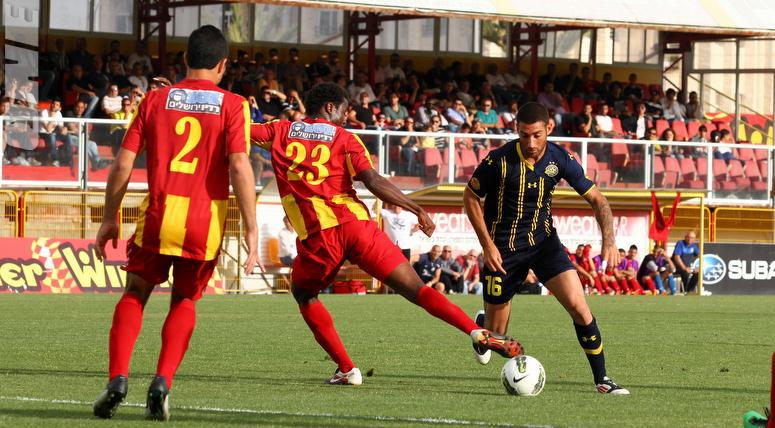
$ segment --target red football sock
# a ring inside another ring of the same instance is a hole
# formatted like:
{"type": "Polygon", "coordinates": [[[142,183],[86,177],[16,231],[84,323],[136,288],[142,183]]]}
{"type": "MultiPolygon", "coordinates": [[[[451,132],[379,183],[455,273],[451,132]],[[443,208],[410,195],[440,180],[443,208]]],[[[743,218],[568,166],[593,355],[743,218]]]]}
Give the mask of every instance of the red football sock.
{"type": "Polygon", "coordinates": [[[416,304],[423,308],[429,313],[455,327],[467,334],[476,329],[481,328],[457,306],[453,304],[443,295],[436,290],[430,287],[422,287],[418,293],[416,299],[416,304]]]}
{"type": "Polygon", "coordinates": [[[642,295],[644,294],[644,290],[635,278],[631,278],[629,281],[630,287],[633,291],[634,290],[637,294],[642,295]]]}
{"type": "Polygon", "coordinates": [[[623,278],[619,280],[619,282],[620,286],[624,293],[629,293],[630,291],[627,281],[625,278],[623,278]]]}
{"type": "Polygon", "coordinates": [[[316,340],[338,366],[338,368],[341,372],[346,373],[353,369],[354,365],[341,341],[333,323],[331,316],[321,301],[317,300],[310,305],[299,305],[300,312],[313,334],[316,340]]]}
{"type": "Polygon", "coordinates": [[[166,319],[162,331],[162,344],[157,367],[156,375],[165,377],[168,388],[171,388],[173,378],[188,349],[189,342],[195,328],[196,322],[196,315],[195,302],[189,299],[173,299],[166,319]]]}
{"type": "Polygon", "coordinates": [[[115,307],[112,324],[109,336],[109,378],[111,379],[118,375],[122,375],[128,377],[128,369],[134,345],[142,327],[143,313],[143,305],[140,299],[135,295],[131,293],[124,293],[115,307]]]}
{"type": "Polygon", "coordinates": [[[596,277],[593,277],[594,281],[594,285],[600,295],[605,294],[606,291],[602,283],[602,282],[598,276],[594,276],[596,277]]]}
{"type": "Polygon", "coordinates": [[[621,294],[621,290],[622,291],[617,281],[615,280],[611,280],[613,281],[609,281],[609,286],[613,288],[616,294],[621,294]]]}
{"type": "Polygon", "coordinates": [[[657,291],[656,287],[652,278],[648,277],[644,277],[644,281],[646,285],[653,294],[655,294],[658,292],[657,291]]]}

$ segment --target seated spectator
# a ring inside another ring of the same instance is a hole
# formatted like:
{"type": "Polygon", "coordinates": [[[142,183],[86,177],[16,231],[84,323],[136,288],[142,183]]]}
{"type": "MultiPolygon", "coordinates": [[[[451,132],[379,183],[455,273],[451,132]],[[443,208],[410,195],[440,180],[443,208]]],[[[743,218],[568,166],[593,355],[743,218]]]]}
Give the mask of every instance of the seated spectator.
{"type": "Polygon", "coordinates": [[[376,118],[370,106],[370,97],[368,92],[364,91],[359,94],[359,102],[353,104],[348,117],[347,123],[350,128],[361,129],[374,128],[376,120],[376,118]]]}
{"type": "MultiPolygon", "coordinates": [[[[420,172],[416,170],[416,154],[421,144],[420,138],[415,135],[410,135],[406,136],[402,136],[399,140],[401,147],[400,151],[401,155],[402,166],[399,171],[399,175],[416,175],[420,172]]],[[[407,132],[414,132],[415,130],[414,126],[415,120],[411,117],[407,117],[404,123],[404,127],[400,130],[407,132]]]]}
{"type": "MultiPolygon", "coordinates": [[[[299,90],[303,90],[304,86],[309,80],[309,79],[304,66],[299,59],[299,52],[297,48],[293,47],[289,49],[288,56],[288,62],[284,64],[280,73],[281,82],[284,87],[299,90]]],[[[260,80],[266,77],[265,69],[262,69],[260,80]]],[[[272,71],[269,78],[271,79],[274,75],[274,71],[272,71]]]]}
{"type": "Polygon", "coordinates": [[[77,65],[72,68],[72,74],[68,82],[67,86],[69,89],[78,93],[80,99],[84,100],[87,104],[85,115],[85,117],[92,117],[94,111],[99,101],[99,98],[94,91],[93,87],[86,77],[84,70],[80,65],[77,65]]]}
{"type": "Polygon", "coordinates": [[[87,73],[86,78],[94,89],[94,91],[98,97],[102,97],[106,95],[110,83],[110,79],[104,70],[104,64],[101,56],[94,56],[94,66],[95,68],[87,73]]]}
{"type": "Polygon", "coordinates": [[[374,124],[375,128],[380,129],[390,129],[393,127],[388,123],[386,115],[382,113],[379,113],[376,117],[376,121],[374,124]]]}
{"type": "MultiPolygon", "coordinates": [[[[605,288],[609,290],[608,294],[614,294],[618,295],[622,293],[621,288],[615,276],[614,272],[615,266],[606,266],[603,268],[604,263],[603,262],[602,255],[598,255],[591,259],[598,276],[603,284],[605,288]]],[[[622,254],[623,250],[621,250],[622,254]]]]}
{"type": "MultiPolygon", "coordinates": [[[[672,145],[664,145],[658,144],[654,146],[655,154],[663,156],[674,157],[678,157],[677,154],[673,153],[673,149],[672,145]]],[[[670,142],[675,140],[675,132],[670,128],[666,128],[663,132],[659,139],[661,141],[670,142]]]]}
{"type": "Polygon", "coordinates": [[[622,256],[620,263],[614,270],[614,274],[619,283],[622,290],[630,295],[634,294],[643,295],[644,291],[637,280],[637,273],[639,266],[637,259],[638,249],[636,245],[631,245],[625,257],[624,250],[620,249],[620,256],[622,256]]]}
{"type": "Polygon", "coordinates": [[[617,83],[611,84],[611,89],[607,97],[602,100],[609,105],[615,115],[621,115],[627,113],[627,99],[625,96],[621,86],[617,83]]]}
{"type": "Polygon", "coordinates": [[[591,104],[585,104],[582,112],[576,116],[573,132],[573,137],[591,137],[596,126],[594,117],[592,113],[593,108],[592,108],[591,104]]]}
{"type": "Polygon", "coordinates": [[[443,293],[445,290],[445,285],[440,281],[441,271],[441,262],[440,258],[441,252],[441,247],[437,245],[433,245],[429,252],[421,255],[418,261],[414,263],[414,268],[420,278],[426,286],[432,287],[438,291],[443,293]]]}
{"type": "Polygon", "coordinates": [[[651,120],[647,114],[646,103],[638,102],[635,108],[635,113],[622,122],[624,130],[630,138],[637,139],[644,139],[647,131],[652,125],[651,120]]]}
{"type": "Polygon", "coordinates": [[[600,138],[613,138],[619,135],[614,131],[612,118],[609,115],[609,106],[605,103],[601,103],[598,107],[598,114],[595,116],[594,135],[600,138]]]}
{"type": "Polygon", "coordinates": [[[265,122],[265,120],[255,97],[251,95],[247,99],[250,110],[251,123],[261,123],[265,122]]]}
{"type": "Polygon", "coordinates": [[[611,91],[611,87],[613,83],[612,74],[609,72],[604,72],[602,80],[596,87],[594,92],[598,94],[598,99],[606,99],[611,91]]]}
{"type": "Polygon", "coordinates": [[[389,98],[390,104],[386,107],[382,109],[382,112],[386,117],[389,123],[395,127],[399,127],[403,126],[404,122],[409,115],[407,110],[404,106],[399,103],[399,95],[396,93],[392,93],[389,98]]]}
{"type": "Polygon", "coordinates": [[[677,242],[674,249],[671,259],[674,264],[676,271],[682,280],[682,286],[687,294],[694,291],[697,285],[699,277],[699,267],[695,262],[699,256],[699,247],[696,242],[696,233],[690,230],[685,236],[683,240],[677,242]]]}
{"type": "MultiPolygon", "coordinates": [[[[706,125],[701,125],[698,130],[698,133],[689,140],[691,142],[708,143],[708,133],[706,125]]],[[[707,147],[698,146],[693,148],[693,158],[704,157],[707,155],[707,147]]]]}
{"type": "MultiPolygon", "coordinates": [[[[81,124],[76,122],[67,122],[67,136],[69,140],[69,144],[63,145],[59,163],[63,166],[71,166],[71,171],[74,166],[72,157],[73,155],[72,147],[77,147],[78,141],[78,136],[81,132],[81,124]]],[[[89,138],[85,143],[85,150],[91,166],[91,171],[95,171],[103,169],[109,165],[110,161],[101,158],[99,154],[97,144],[89,138]]],[[[64,117],[75,118],[85,118],[86,104],[83,100],[78,100],[72,110],[66,113],[64,117]]]]}
{"type": "Polygon", "coordinates": [[[348,87],[348,91],[351,99],[355,100],[359,99],[361,93],[366,92],[370,100],[377,99],[370,84],[368,83],[366,74],[360,71],[356,73],[355,79],[348,87]]]}
{"type": "Polygon", "coordinates": [[[650,99],[645,103],[646,107],[646,111],[649,116],[654,120],[662,118],[663,114],[663,107],[660,99],[660,95],[658,91],[652,91],[650,99]]]}
{"type": "MultiPolygon", "coordinates": [[[[421,140],[420,148],[424,149],[429,148],[437,148],[441,150],[447,146],[447,138],[443,136],[433,137],[435,136],[428,136],[426,137],[422,137],[421,140]]],[[[441,127],[441,117],[438,115],[434,115],[430,122],[430,127],[424,131],[426,132],[435,133],[443,133],[444,131],[441,127]]]]}
{"type": "Polygon", "coordinates": [[[663,283],[667,281],[671,296],[674,295],[676,291],[675,281],[672,275],[674,267],[671,261],[664,254],[664,247],[656,243],[652,252],[646,255],[642,262],[638,271],[638,279],[642,285],[646,286],[652,294],[668,294],[663,283]]]}
{"type": "MultiPolygon", "coordinates": [[[[461,137],[455,139],[455,145],[458,151],[472,149],[474,148],[473,139],[469,137],[461,137]]],[[[462,125],[458,132],[464,134],[471,134],[471,127],[467,123],[462,125]]]]}
{"type": "Polygon", "coordinates": [[[143,41],[137,41],[135,47],[135,52],[131,53],[128,57],[126,63],[126,70],[133,70],[135,64],[137,63],[141,64],[142,69],[144,73],[148,73],[152,71],[152,62],[150,57],[147,52],[147,44],[143,41]]]}
{"type": "Polygon", "coordinates": [[[577,246],[575,253],[569,256],[571,263],[576,270],[584,290],[584,294],[588,295],[591,294],[603,294],[601,290],[592,289],[591,286],[596,285],[595,278],[590,271],[591,268],[583,255],[585,247],[583,244],[577,246]]]}
{"type": "Polygon", "coordinates": [[[132,72],[128,79],[131,84],[137,87],[145,94],[148,90],[148,80],[143,71],[143,65],[139,62],[135,62],[132,68],[132,72]]]}
{"type": "Polygon", "coordinates": [[[628,78],[628,85],[624,88],[623,93],[624,97],[634,103],[640,102],[643,98],[643,94],[641,86],[637,82],[637,74],[631,73],[628,78]]]}
{"type": "Polygon", "coordinates": [[[331,75],[331,71],[328,65],[328,54],[325,52],[321,52],[318,56],[316,60],[308,65],[307,72],[309,80],[313,80],[318,77],[326,81],[330,79],[331,75]]]}
{"type": "Polygon", "coordinates": [[[13,78],[6,91],[7,96],[11,98],[13,103],[25,107],[32,109],[36,109],[38,103],[36,98],[33,93],[33,81],[28,79],[20,82],[13,78]]]}
{"type": "Polygon", "coordinates": [[[431,118],[436,114],[435,107],[437,102],[436,100],[425,95],[421,95],[420,98],[421,105],[416,108],[415,117],[415,128],[425,130],[431,125],[431,118]]]}
{"type": "Polygon", "coordinates": [[[508,70],[503,76],[509,90],[514,91],[515,89],[522,90],[529,79],[526,74],[519,70],[519,64],[516,62],[509,62],[508,70]]]}
{"type": "MultiPolygon", "coordinates": [[[[714,148],[714,159],[722,159],[728,164],[734,157],[732,150],[728,147],[724,146],[714,148]]],[[[734,144],[735,142],[730,131],[727,129],[723,129],[720,131],[715,131],[718,132],[718,140],[713,142],[718,142],[728,144],[734,144]]],[[[711,132],[712,137],[715,136],[711,132]]]]}
{"type": "Polygon", "coordinates": [[[498,66],[494,63],[489,63],[486,69],[485,79],[497,103],[502,105],[511,101],[512,97],[508,90],[508,86],[503,75],[498,72],[498,66]]]}
{"type": "Polygon", "coordinates": [[[282,264],[288,267],[292,267],[294,261],[297,256],[297,247],[296,245],[297,235],[288,217],[284,215],[283,220],[284,227],[278,232],[279,254],[279,258],[282,264]]]}
{"type": "Polygon", "coordinates": [[[499,123],[499,118],[497,112],[493,108],[493,104],[491,98],[483,98],[480,110],[476,112],[475,116],[482,124],[486,128],[488,133],[501,134],[503,131],[499,123]]]}
{"type": "MultiPolygon", "coordinates": [[[[471,134],[486,135],[487,131],[479,119],[473,119],[470,132],[471,134]]],[[[472,138],[472,143],[475,150],[486,149],[491,147],[490,140],[485,138],[472,138]]]]}
{"type": "Polygon", "coordinates": [[[60,166],[60,159],[57,142],[62,141],[63,152],[71,157],[73,152],[71,140],[67,133],[68,129],[65,127],[61,110],[61,102],[58,100],[53,100],[49,109],[45,109],[41,111],[41,119],[39,131],[39,136],[45,141],[47,153],[43,163],[44,165],[60,166]]]}
{"type": "Polygon", "coordinates": [[[663,113],[663,118],[667,120],[671,123],[675,120],[684,121],[686,117],[686,109],[676,98],[676,92],[673,88],[666,90],[664,99],[661,100],[661,104],[663,113]]]}
{"type": "Polygon", "coordinates": [[[476,103],[475,99],[470,93],[470,83],[466,80],[462,80],[458,86],[458,90],[455,96],[460,99],[463,103],[465,107],[470,108],[474,108],[476,103]]]}
{"type": "Polygon", "coordinates": [[[283,93],[265,86],[261,88],[262,97],[258,99],[259,108],[263,114],[264,120],[269,121],[279,119],[285,107],[282,103],[288,98],[283,93]]]}
{"type": "Polygon", "coordinates": [[[600,295],[605,294],[614,295],[614,290],[610,287],[606,281],[603,281],[602,274],[598,272],[598,267],[591,255],[591,245],[587,244],[583,248],[582,257],[583,267],[592,277],[595,289],[600,295]]]}
{"type": "Polygon", "coordinates": [[[377,70],[375,81],[378,83],[384,82],[388,82],[396,78],[401,80],[405,80],[406,76],[400,64],[400,58],[399,54],[394,52],[390,55],[389,64],[377,70]]]}
{"type": "Polygon", "coordinates": [[[689,94],[689,100],[685,107],[687,120],[704,120],[704,115],[700,101],[699,103],[698,95],[696,91],[691,91],[689,94]]]}
{"type": "Polygon", "coordinates": [[[543,105],[548,109],[553,116],[558,126],[562,126],[562,116],[566,111],[564,106],[565,102],[562,97],[562,95],[554,91],[554,83],[549,82],[544,85],[544,91],[539,94],[538,93],[537,102],[543,105]]]}
{"type": "Polygon", "coordinates": [[[452,257],[452,250],[450,246],[444,245],[440,258],[440,280],[449,294],[463,293],[464,284],[463,267],[454,260],[456,259],[452,257]]]}
{"type": "Polygon", "coordinates": [[[111,126],[112,146],[112,153],[116,157],[121,146],[124,136],[133,117],[134,117],[135,111],[132,101],[127,96],[122,99],[121,111],[117,112],[112,115],[112,119],[127,121],[127,123],[114,125],[111,126]]]}
{"type": "Polygon", "coordinates": [[[277,94],[281,94],[284,90],[283,86],[276,77],[276,72],[270,68],[265,69],[263,78],[258,81],[258,87],[263,88],[267,88],[273,91],[277,94]]]}
{"type": "Polygon", "coordinates": [[[289,89],[285,104],[288,106],[284,106],[286,110],[290,109],[290,116],[294,116],[295,113],[300,113],[302,116],[306,114],[306,108],[299,93],[294,89],[289,89]]]}
{"type": "Polygon", "coordinates": [[[445,110],[445,115],[449,124],[449,132],[459,132],[461,128],[464,124],[469,124],[469,114],[463,102],[460,98],[455,98],[453,104],[445,110]]]}
{"type": "Polygon", "coordinates": [[[93,63],[94,55],[86,50],[86,38],[80,37],[75,40],[75,49],[68,54],[68,60],[71,67],[79,66],[85,71],[91,70],[93,67],[93,63]]]}
{"type": "Polygon", "coordinates": [[[122,98],[119,94],[119,90],[117,84],[111,84],[108,89],[107,94],[103,97],[102,102],[102,110],[105,115],[109,117],[121,110],[122,104],[122,98]]]}
{"type": "MultiPolygon", "coordinates": [[[[485,76],[481,74],[481,65],[475,61],[470,64],[470,73],[464,77],[468,80],[472,88],[481,88],[486,81],[485,76]]],[[[485,96],[492,96],[490,95],[479,94],[485,96]]]]}
{"type": "Polygon", "coordinates": [[[516,117],[518,112],[518,108],[519,104],[516,100],[509,101],[508,109],[500,115],[506,130],[516,130],[516,117]]]}
{"type": "Polygon", "coordinates": [[[457,264],[463,267],[462,274],[464,281],[462,292],[464,295],[468,294],[483,295],[483,285],[480,279],[480,273],[478,261],[478,252],[472,249],[464,256],[459,256],[456,260],[457,264]]]}
{"type": "Polygon", "coordinates": [[[109,70],[108,76],[110,83],[116,85],[118,88],[118,94],[120,95],[127,94],[131,89],[132,85],[124,74],[123,67],[118,60],[111,60],[108,66],[109,70]]]}
{"type": "Polygon", "coordinates": [[[551,82],[552,86],[552,92],[555,88],[555,84],[556,86],[559,82],[559,77],[556,73],[556,65],[553,63],[549,63],[547,66],[547,70],[546,74],[539,76],[539,88],[543,88],[546,92],[546,84],[551,82]]]}
{"type": "Polygon", "coordinates": [[[330,50],[328,54],[328,66],[331,72],[331,76],[337,76],[346,74],[340,63],[339,52],[336,50],[330,50]]]}
{"type": "Polygon", "coordinates": [[[569,99],[573,97],[581,95],[583,91],[583,87],[582,82],[579,76],[579,64],[574,62],[569,65],[568,74],[560,78],[560,81],[558,91],[559,92],[569,99]]]}

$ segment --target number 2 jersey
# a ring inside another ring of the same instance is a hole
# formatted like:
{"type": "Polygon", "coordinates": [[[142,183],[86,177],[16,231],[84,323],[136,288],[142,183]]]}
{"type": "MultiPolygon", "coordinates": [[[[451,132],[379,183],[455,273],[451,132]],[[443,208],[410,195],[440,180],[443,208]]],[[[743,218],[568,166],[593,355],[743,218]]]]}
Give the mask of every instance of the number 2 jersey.
{"type": "Polygon", "coordinates": [[[213,260],[217,255],[221,244],[228,207],[229,191],[229,155],[233,153],[247,153],[249,146],[249,133],[250,117],[247,102],[240,96],[223,90],[208,80],[186,79],[175,85],[149,92],[139,106],[137,114],[128,128],[122,144],[123,148],[139,154],[144,148],[147,158],[148,194],[140,207],[134,239],[135,244],[147,250],[162,254],[200,260],[213,260]]]}
{"type": "Polygon", "coordinates": [[[283,207],[300,239],[304,240],[313,233],[355,220],[370,220],[370,214],[367,208],[357,197],[353,185],[353,177],[363,171],[373,168],[369,153],[359,137],[323,119],[307,118],[300,122],[281,120],[251,125],[251,141],[270,152],[283,207]]]}

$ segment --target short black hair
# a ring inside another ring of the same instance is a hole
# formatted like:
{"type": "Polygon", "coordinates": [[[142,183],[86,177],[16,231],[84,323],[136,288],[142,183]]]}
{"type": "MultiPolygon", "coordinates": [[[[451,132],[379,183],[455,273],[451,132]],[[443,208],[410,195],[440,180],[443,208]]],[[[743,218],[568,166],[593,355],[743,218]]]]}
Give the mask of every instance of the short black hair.
{"type": "Polygon", "coordinates": [[[629,250],[636,250],[637,252],[638,248],[637,246],[633,244],[633,246],[632,244],[629,248],[629,250]]]}
{"type": "Polygon", "coordinates": [[[316,85],[308,92],[306,103],[307,109],[313,115],[318,113],[325,104],[331,102],[338,106],[347,101],[348,97],[348,94],[345,89],[333,82],[324,82],[316,85]]]}
{"type": "Polygon", "coordinates": [[[188,64],[191,69],[213,69],[223,59],[228,57],[229,53],[228,43],[222,31],[211,25],[205,25],[193,31],[189,37],[186,51],[188,64]]]}
{"type": "Polygon", "coordinates": [[[719,136],[722,138],[726,137],[726,136],[731,134],[730,130],[728,129],[721,129],[719,132],[719,136]]]}
{"type": "Polygon", "coordinates": [[[517,113],[517,122],[524,124],[533,124],[542,121],[546,124],[549,119],[549,115],[547,109],[541,104],[534,102],[529,102],[522,106],[517,113]]]}

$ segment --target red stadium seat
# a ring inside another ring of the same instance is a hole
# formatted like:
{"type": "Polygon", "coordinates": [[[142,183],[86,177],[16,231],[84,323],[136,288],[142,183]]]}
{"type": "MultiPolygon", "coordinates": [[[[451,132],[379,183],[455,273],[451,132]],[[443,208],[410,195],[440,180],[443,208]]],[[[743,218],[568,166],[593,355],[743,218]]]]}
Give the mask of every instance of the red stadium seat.
{"type": "Polygon", "coordinates": [[[477,158],[479,162],[483,161],[484,159],[489,153],[489,152],[493,149],[480,147],[477,152],[477,158]]]}
{"type": "Polygon", "coordinates": [[[621,120],[618,118],[612,118],[613,131],[618,134],[620,135],[624,135],[625,134],[622,127],[621,120]]]}
{"type": "Polygon", "coordinates": [[[737,154],[736,158],[742,161],[754,160],[755,158],[755,154],[753,149],[751,148],[746,147],[742,148],[737,148],[737,154]]]}
{"type": "MultiPolygon", "coordinates": [[[[720,131],[725,129],[731,132],[732,132],[732,130],[730,124],[726,122],[717,122],[716,125],[718,131],[720,131]]],[[[732,133],[733,136],[736,134],[732,133]]]]}
{"type": "Polygon", "coordinates": [[[754,156],[757,161],[767,160],[768,158],[768,150],[760,149],[752,149],[754,153],[754,156]]]}
{"type": "Polygon", "coordinates": [[[658,119],[655,121],[655,125],[658,137],[661,137],[663,132],[670,127],[670,126],[667,120],[663,119],[658,119]]]}
{"type": "Polygon", "coordinates": [[[472,175],[478,164],[478,161],[474,152],[473,149],[464,149],[459,152],[459,159],[460,161],[458,169],[459,172],[458,177],[461,178],[468,178],[472,175]]]}
{"type": "Polygon", "coordinates": [[[695,159],[695,163],[697,174],[697,178],[703,181],[707,179],[708,172],[708,167],[707,158],[699,158],[695,159]]]}
{"type": "Polygon", "coordinates": [[[713,171],[713,175],[714,179],[724,181],[727,179],[727,173],[728,167],[724,160],[720,159],[713,159],[713,163],[712,165],[713,171]]]}
{"type": "Polygon", "coordinates": [[[583,110],[585,103],[582,97],[573,97],[571,100],[571,111],[574,113],[579,114],[583,112],[583,110]]]}
{"type": "Polygon", "coordinates": [[[751,185],[751,181],[749,178],[745,177],[743,167],[739,160],[734,159],[730,161],[729,168],[728,177],[728,181],[733,181],[736,185],[737,190],[747,190],[751,185]]]}
{"type": "Polygon", "coordinates": [[[758,164],[761,175],[763,181],[767,181],[770,175],[770,171],[769,167],[768,162],[765,158],[764,160],[758,160],[758,164]]]}
{"type": "Polygon", "coordinates": [[[422,150],[423,156],[423,161],[425,169],[425,176],[429,181],[438,183],[441,179],[442,170],[444,165],[441,153],[437,148],[427,148],[422,150]]]}
{"type": "Polygon", "coordinates": [[[704,181],[697,179],[697,172],[694,161],[690,158],[684,158],[680,160],[681,174],[681,181],[678,187],[684,188],[697,189],[701,189],[705,187],[704,181]]]}
{"type": "MultiPolygon", "coordinates": [[[[694,120],[686,123],[687,131],[687,135],[688,139],[692,139],[693,138],[699,133],[699,129],[702,124],[701,122],[694,120]]],[[[708,137],[708,135],[705,135],[706,140],[708,137]]]]}
{"type": "Polygon", "coordinates": [[[610,187],[613,179],[612,171],[605,169],[607,170],[601,170],[597,171],[596,178],[595,182],[599,187],[604,188],[610,187]]]}
{"type": "Polygon", "coordinates": [[[629,149],[627,144],[615,143],[611,145],[611,162],[614,169],[622,168],[629,159],[629,149]]]}
{"type": "Polygon", "coordinates": [[[671,126],[675,134],[675,140],[680,141],[688,141],[688,133],[686,123],[682,121],[674,120],[671,126]]]}
{"type": "Polygon", "coordinates": [[[763,181],[761,173],[757,164],[755,160],[745,160],[744,170],[745,176],[753,181],[763,181]]]}
{"type": "Polygon", "coordinates": [[[665,167],[663,159],[659,156],[653,156],[653,161],[654,187],[661,187],[664,181],[665,171],[665,167]]]}

